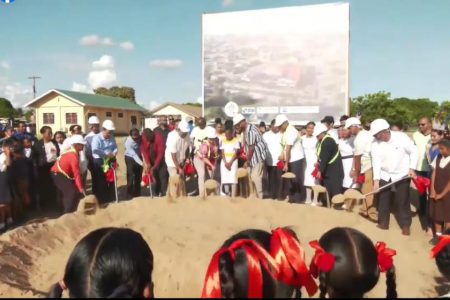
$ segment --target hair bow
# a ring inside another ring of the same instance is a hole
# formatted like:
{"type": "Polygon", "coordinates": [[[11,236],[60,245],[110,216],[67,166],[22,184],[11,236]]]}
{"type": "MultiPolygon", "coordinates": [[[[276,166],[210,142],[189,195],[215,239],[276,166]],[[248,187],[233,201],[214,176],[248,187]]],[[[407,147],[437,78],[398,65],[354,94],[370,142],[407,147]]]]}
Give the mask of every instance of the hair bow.
{"type": "Polygon", "coordinates": [[[292,233],[285,229],[281,228],[278,228],[272,231],[272,235],[270,243],[270,253],[274,259],[279,269],[278,279],[284,283],[295,287],[304,286],[310,296],[314,295],[317,291],[317,285],[311,275],[305,263],[305,252],[299,243],[292,234],[292,233]]]}
{"type": "Polygon", "coordinates": [[[277,266],[274,260],[266,250],[252,240],[248,239],[234,241],[229,247],[221,249],[215,253],[208,267],[207,274],[206,274],[202,291],[202,298],[221,298],[221,291],[219,271],[219,264],[220,256],[227,251],[230,255],[233,262],[235,259],[235,250],[241,248],[245,250],[247,260],[248,282],[247,298],[262,298],[263,281],[261,265],[270,273],[273,278],[276,278],[279,271],[277,266]]]}
{"type": "Polygon", "coordinates": [[[450,235],[441,235],[443,236],[439,236],[438,239],[439,240],[436,246],[431,249],[430,256],[431,258],[435,258],[446,246],[450,245],[450,235]]]}
{"type": "Polygon", "coordinates": [[[386,244],[383,242],[377,242],[375,247],[377,252],[377,259],[379,267],[381,272],[385,272],[391,268],[392,268],[393,264],[393,255],[394,257],[396,255],[396,251],[392,249],[388,248],[386,248],[386,244]]]}
{"type": "Polygon", "coordinates": [[[318,277],[320,271],[321,272],[327,272],[331,271],[333,267],[335,262],[335,258],[332,254],[328,253],[322,248],[317,240],[313,241],[312,241],[308,244],[315,249],[315,254],[313,258],[312,259],[310,266],[310,271],[312,275],[316,278],[318,277]]]}

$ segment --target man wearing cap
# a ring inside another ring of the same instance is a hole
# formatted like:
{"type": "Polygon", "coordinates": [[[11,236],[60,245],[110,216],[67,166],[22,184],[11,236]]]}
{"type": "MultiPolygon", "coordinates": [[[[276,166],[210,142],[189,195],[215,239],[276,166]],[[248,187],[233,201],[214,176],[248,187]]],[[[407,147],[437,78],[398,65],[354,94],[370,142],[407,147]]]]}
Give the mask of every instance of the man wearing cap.
{"type": "Polygon", "coordinates": [[[178,174],[182,177],[184,175],[183,168],[185,163],[188,158],[189,150],[191,144],[189,136],[189,124],[184,120],[179,122],[177,129],[170,132],[167,138],[165,153],[165,160],[167,165],[168,171],[170,176],[174,176],[178,174]]]}
{"type": "MultiPolygon", "coordinates": [[[[84,150],[88,164],[88,170],[89,170],[91,174],[91,178],[95,177],[94,176],[93,171],[93,166],[92,145],[92,141],[94,136],[100,132],[100,121],[98,117],[94,115],[94,116],[89,117],[88,122],[88,123],[90,127],[90,131],[85,137],[86,144],[84,148],[84,150]]],[[[95,187],[93,179],[92,181],[92,193],[96,194],[95,193],[95,187]]],[[[84,179],[83,183],[84,181],[85,183],[85,177],[84,179]]]]}
{"type": "MultiPolygon", "coordinates": [[[[369,131],[363,129],[361,122],[358,118],[352,117],[345,121],[345,128],[349,129],[351,133],[355,138],[354,143],[354,152],[353,165],[351,175],[354,184],[358,183],[362,184],[361,192],[364,194],[370,193],[373,188],[373,175],[371,157],[371,146],[374,138],[369,131]],[[364,182],[358,182],[360,175],[364,175],[364,182]]],[[[366,197],[367,209],[374,207],[374,195],[369,195],[366,197]]],[[[361,207],[361,213],[367,214],[366,208],[361,207]]]]}
{"type": "Polygon", "coordinates": [[[80,199],[80,195],[85,193],[82,185],[81,174],[79,166],[79,154],[83,149],[86,143],[81,135],[74,135],[69,138],[71,147],[62,153],[58,158],[56,162],[50,170],[54,184],[59,189],[63,196],[64,213],[70,213],[76,211],[80,199]]]}
{"type": "Polygon", "coordinates": [[[321,120],[321,123],[325,125],[327,129],[327,133],[328,133],[330,137],[332,137],[335,142],[338,143],[339,140],[337,131],[334,128],[334,118],[331,116],[325,116],[324,119],[321,120]]]}
{"type": "Polygon", "coordinates": [[[283,172],[291,172],[295,174],[296,178],[291,181],[289,192],[286,188],[283,196],[289,195],[289,202],[296,203],[300,203],[305,201],[306,194],[304,186],[304,167],[305,169],[304,151],[301,143],[301,139],[296,128],[289,124],[288,118],[284,115],[281,114],[276,117],[274,126],[279,128],[281,135],[281,141],[282,153],[278,159],[284,163],[283,172]]]}
{"type": "Polygon", "coordinates": [[[378,228],[385,230],[389,229],[389,224],[391,209],[391,193],[394,194],[394,200],[398,210],[398,221],[404,235],[409,235],[412,218],[411,214],[409,193],[410,181],[410,177],[415,177],[414,169],[416,166],[418,158],[418,151],[412,140],[403,132],[391,132],[389,124],[385,119],[376,119],[371,124],[370,132],[375,138],[371,150],[374,183],[373,190],[377,191],[382,187],[392,182],[397,181],[399,182],[379,192],[378,205],[378,228]]]}
{"type": "Polygon", "coordinates": [[[112,163],[116,160],[116,156],[118,151],[116,142],[113,134],[115,129],[114,123],[110,120],[105,120],[103,123],[101,132],[93,137],[92,142],[93,169],[94,173],[93,181],[96,188],[95,195],[101,204],[103,204],[112,201],[114,194],[114,184],[108,184],[102,167],[105,159],[109,159],[112,163]]]}
{"type": "Polygon", "coordinates": [[[258,127],[252,124],[247,123],[245,118],[242,114],[238,114],[233,117],[233,124],[238,130],[238,132],[242,132],[244,149],[247,157],[247,160],[244,165],[244,168],[250,168],[250,175],[256,190],[256,196],[261,199],[263,198],[262,180],[263,176],[264,164],[266,159],[267,151],[267,146],[259,131],[258,127]]]}
{"type": "Polygon", "coordinates": [[[328,193],[329,198],[331,199],[336,195],[342,193],[342,187],[344,176],[342,160],[338,146],[328,132],[328,129],[323,123],[315,125],[314,134],[318,141],[316,148],[316,152],[318,159],[318,172],[316,178],[323,181],[323,183],[328,193]]]}

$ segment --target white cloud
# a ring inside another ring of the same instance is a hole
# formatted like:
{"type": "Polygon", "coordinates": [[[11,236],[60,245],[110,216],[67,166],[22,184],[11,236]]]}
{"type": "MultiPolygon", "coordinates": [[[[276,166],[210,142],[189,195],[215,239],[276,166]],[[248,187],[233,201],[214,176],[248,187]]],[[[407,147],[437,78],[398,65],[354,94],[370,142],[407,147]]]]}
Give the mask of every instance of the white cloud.
{"type": "Polygon", "coordinates": [[[112,40],[113,39],[106,37],[108,38],[104,38],[102,41],[102,45],[109,46],[113,46],[114,44],[112,40]]]}
{"type": "Polygon", "coordinates": [[[112,86],[116,83],[117,79],[117,75],[114,69],[106,69],[104,70],[98,70],[92,71],[89,73],[88,80],[89,85],[94,89],[100,87],[104,87],[108,88],[112,86]]]}
{"type": "Polygon", "coordinates": [[[88,93],[92,93],[92,89],[88,89],[90,88],[86,85],[80,83],[74,82],[72,84],[72,91],[79,92],[88,93]]]}
{"type": "Polygon", "coordinates": [[[0,61],[0,67],[6,70],[9,70],[10,68],[10,66],[8,62],[6,61],[0,61]]]}
{"type": "Polygon", "coordinates": [[[156,59],[158,60],[153,60],[149,62],[149,65],[152,67],[166,69],[174,69],[182,66],[183,63],[182,60],[176,59],[156,59]]]}
{"type": "Polygon", "coordinates": [[[148,106],[147,104],[147,108],[150,110],[152,110],[156,108],[161,105],[161,103],[157,101],[153,101],[155,100],[151,101],[150,102],[148,106]]]}
{"type": "Polygon", "coordinates": [[[199,96],[197,99],[197,103],[201,104],[205,103],[204,102],[203,96],[199,96]]]}
{"type": "Polygon", "coordinates": [[[112,56],[108,55],[104,55],[98,60],[93,62],[92,65],[93,68],[99,70],[110,69],[114,68],[114,59],[112,56]]]}
{"type": "Polygon", "coordinates": [[[128,41],[124,42],[123,42],[118,46],[124,50],[129,51],[134,50],[134,44],[128,41]]]}
{"type": "Polygon", "coordinates": [[[222,6],[227,7],[227,6],[231,6],[234,2],[234,0],[223,0],[222,2],[222,6]]]}
{"type": "Polygon", "coordinates": [[[0,77],[0,96],[10,100],[14,107],[19,107],[23,106],[27,102],[31,101],[33,96],[31,88],[23,86],[20,82],[11,82],[5,77],[0,77]]]}
{"type": "Polygon", "coordinates": [[[102,38],[97,35],[88,35],[83,37],[82,37],[79,42],[81,45],[86,46],[113,46],[114,44],[111,38],[108,37],[102,38]]]}

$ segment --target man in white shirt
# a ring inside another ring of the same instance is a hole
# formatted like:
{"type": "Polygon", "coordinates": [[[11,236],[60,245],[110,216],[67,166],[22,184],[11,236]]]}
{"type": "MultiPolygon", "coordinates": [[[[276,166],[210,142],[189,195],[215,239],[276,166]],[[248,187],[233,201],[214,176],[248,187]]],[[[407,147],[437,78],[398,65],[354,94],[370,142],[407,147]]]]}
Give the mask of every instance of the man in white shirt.
{"type": "MultiPolygon", "coordinates": [[[[418,126],[418,130],[413,135],[413,139],[414,143],[417,147],[418,151],[418,160],[417,165],[415,168],[417,175],[429,178],[431,178],[430,169],[427,157],[427,147],[431,142],[431,137],[432,125],[430,119],[426,117],[420,119],[418,126]]],[[[419,215],[423,217],[427,215],[427,195],[426,193],[419,198],[419,215]]]]}
{"type": "Polygon", "coordinates": [[[387,121],[383,119],[376,119],[371,124],[371,133],[375,138],[371,148],[373,172],[374,184],[373,190],[376,191],[380,188],[394,181],[401,180],[390,187],[380,191],[378,201],[378,227],[384,230],[388,230],[391,208],[391,193],[394,194],[395,203],[398,209],[398,221],[404,235],[410,235],[410,228],[412,219],[411,215],[409,194],[410,178],[399,180],[407,176],[414,177],[415,173],[414,169],[416,166],[418,158],[418,151],[412,140],[404,132],[390,132],[390,127],[387,121]]]}
{"type": "Polygon", "coordinates": [[[304,185],[304,181],[305,157],[303,148],[301,142],[301,138],[297,130],[293,125],[289,124],[288,118],[284,115],[277,115],[274,127],[278,127],[282,136],[281,141],[282,151],[280,158],[284,163],[283,172],[291,172],[295,174],[296,178],[292,180],[285,190],[283,196],[289,193],[289,202],[294,203],[300,203],[306,201],[306,191],[304,185]]]}
{"type": "Polygon", "coordinates": [[[283,200],[282,196],[281,181],[282,170],[280,170],[276,167],[277,165],[278,159],[282,152],[281,141],[281,135],[279,132],[279,128],[275,126],[275,118],[271,123],[271,127],[269,131],[268,131],[263,134],[263,138],[267,145],[268,149],[266,159],[266,164],[268,175],[268,185],[269,197],[272,199],[276,199],[283,200]]]}
{"type": "Polygon", "coordinates": [[[324,119],[320,120],[322,121],[320,122],[326,126],[328,130],[327,133],[332,137],[334,141],[338,144],[338,140],[339,140],[337,131],[338,130],[334,129],[334,118],[331,116],[325,116],[324,119]]]}
{"type": "MultiPolygon", "coordinates": [[[[100,121],[98,117],[96,116],[92,116],[88,118],[88,123],[90,127],[90,131],[85,137],[86,144],[84,148],[84,152],[87,160],[87,167],[91,174],[91,179],[94,176],[93,169],[92,143],[93,137],[100,132],[100,121]]],[[[92,181],[92,191],[94,194],[96,188],[94,184],[93,185],[94,181],[92,181]]],[[[84,182],[86,182],[86,177],[84,174],[83,181],[84,182]]]]}
{"type": "MultiPolygon", "coordinates": [[[[360,175],[364,174],[364,181],[362,184],[361,192],[364,194],[370,193],[373,188],[373,174],[371,158],[371,147],[374,137],[367,131],[362,128],[362,124],[358,118],[353,117],[346,120],[345,124],[345,128],[349,129],[352,135],[355,136],[354,145],[354,153],[353,166],[351,174],[353,179],[353,183],[357,183],[360,175]]],[[[377,209],[374,207],[373,194],[366,197],[367,211],[365,207],[361,207],[361,213],[366,214],[369,209],[377,209]]]]}
{"type": "Polygon", "coordinates": [[[168,135],[166,143],[165,155],[165,159],[168,169],[169,175],[172,176],[179,174],[180,175],[184,175],[183,167],[188,156],[190,145],[190,139],[188,134],[190,129],[188,123],[184,120],[180,121],[176,130],[172,130],[168,135]]]}
{"type": "Polygon", "coordinates": [[[192,131],[190,135],[191,141],[194,148],[193,153],[194,154],[193,163],[197,173],[198,184],[198,188],[199,196],[202,197],[204,196],[204,183],[206,179],[206,166],[204,161],[197,154],[202,144],[208,137],[208,131],[206,125],[206,119],[202,117],[198,119],[198,125],[192,131]]]}

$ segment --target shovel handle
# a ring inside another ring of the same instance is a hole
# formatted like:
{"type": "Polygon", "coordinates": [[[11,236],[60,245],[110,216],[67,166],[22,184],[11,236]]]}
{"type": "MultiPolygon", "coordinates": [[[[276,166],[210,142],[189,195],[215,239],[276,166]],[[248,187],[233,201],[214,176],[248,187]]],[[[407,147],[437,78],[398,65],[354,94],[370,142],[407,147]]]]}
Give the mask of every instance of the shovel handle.
{"type": "Polygon", "coordinates": [[[405,176],[395,181],[392,181],[392,182],[381,187],[377,190],[363,195],[365,197],[369,196],[367,195],[375,194],[386,188],[395,184],[405,179],[410,178],[412,178],[408,175],[406,176],[405,176]]]}

